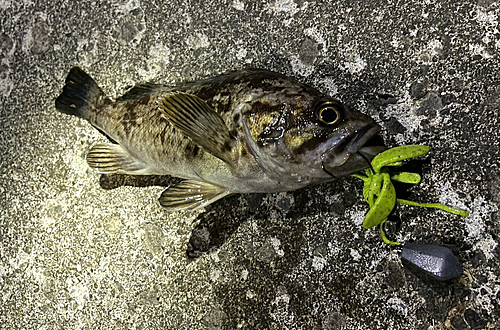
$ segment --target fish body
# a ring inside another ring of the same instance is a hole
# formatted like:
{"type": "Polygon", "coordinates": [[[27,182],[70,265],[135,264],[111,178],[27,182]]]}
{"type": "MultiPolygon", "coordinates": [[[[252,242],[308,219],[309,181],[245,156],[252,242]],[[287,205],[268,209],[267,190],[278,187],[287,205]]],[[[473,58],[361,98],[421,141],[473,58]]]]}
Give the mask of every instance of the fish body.
{"type": "Polygon", "coordinates": [[[56,100],[56,110],[83,118],[118,144],[96,144],[87,155],[87,162],[91,167],[104,174],[167,175],[187,179],[167,189],[160,198],[160,204],[167,209],[196,209],[232,193],[247,193],[288,191],[358,172],[368,166],[368,161],[381,151],[381,147],[363,147],[368,140],[379,132],[380,128],[372,119],[358,112],[351,111],[339,101],[324,95],[315,89],[286,76],[265,70],[252,69],[232,72],[213,78],[173,87],[160,84],[147,84],[137,85],[115,101],[109,99],[90,76],[78,68],[72,68],[68,76],[62,93],[56,100]]]}

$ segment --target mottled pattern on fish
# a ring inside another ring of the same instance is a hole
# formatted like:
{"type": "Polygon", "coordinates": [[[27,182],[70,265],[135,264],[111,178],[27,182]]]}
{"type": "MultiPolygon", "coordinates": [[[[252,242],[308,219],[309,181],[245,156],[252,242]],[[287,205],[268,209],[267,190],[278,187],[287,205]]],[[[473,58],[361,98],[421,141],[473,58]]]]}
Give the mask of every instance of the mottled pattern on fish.
{"type": "MultiPolygon", "coordinates": [[[[314,183],[332,180],[332,176],[348,175],[367,167],[367,162],[357,152],[369,138],[378,132],[379,128],[369,117],[350,111],[338,101],[325,96],[315,89],[283,75],[265,70],[246,70],[233,72],[213,78],[176,87],[153,84],[138,85],[114,102],[107,98],[91,78],[77,67],[69,73],[63,93],[56,101],[56,107],[59,111],[84,118],[120,145],[98,145],[92,149],[88,157],[89,165],[103,173],[147,174],[170,175],[190,180],[162,195],[163,206],[174,209],[200,207],[230,193],[247,192],[268,192],[292,190],[314,183]],[[176,196],[181,196],[174,204],[168,204],[176,196]],[[188,203],[188,198],[198,201],[193,204],[188,203]],[[210,200],[203,192],[210,191],[210,200]],[[192,193],[193,189],[199,191],[198,195],[192,193]]],[[[370,158],[380,149],[365,148],[364,156],[370,158]]]]}

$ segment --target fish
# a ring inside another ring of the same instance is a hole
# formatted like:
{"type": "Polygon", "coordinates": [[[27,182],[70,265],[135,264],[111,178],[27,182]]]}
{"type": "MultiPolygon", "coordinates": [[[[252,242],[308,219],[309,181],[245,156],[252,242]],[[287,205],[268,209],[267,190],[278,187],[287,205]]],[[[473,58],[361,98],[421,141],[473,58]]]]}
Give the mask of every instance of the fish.
{"type": "Polygon", "coordinates": [[[238,193],[266,193],[291,191],[315,184],[331,181],[366,169],[374,156],[384,150],[383,146],[370,146],[369,141],[380,132],[380,127],[372,118],[348,107],[341,102],[291,77],[263,69],[248,69],[230,72],[208,79],[184,83],[178,86],[150,83],[137,84],[114,101],[107,96],[93,79],[80,68],[74,67],[69,71],[61,94],[55,99],[55,107],[59,112],[85,119],[113,142],[95,144],[87,154],[86,161],[91,168],[103,174],[150,175],[167,175],[184,180],[168,187],[159,198],[160,205],[167,210],[198,210],[228,195],[238,193]]]}

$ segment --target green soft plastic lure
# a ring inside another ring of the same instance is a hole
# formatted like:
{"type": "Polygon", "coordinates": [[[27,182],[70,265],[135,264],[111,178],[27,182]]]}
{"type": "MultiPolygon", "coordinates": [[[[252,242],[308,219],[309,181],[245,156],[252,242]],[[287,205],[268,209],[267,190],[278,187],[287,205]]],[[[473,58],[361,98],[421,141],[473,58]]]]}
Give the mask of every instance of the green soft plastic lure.
{"type": "Polygon", "coordinates": [[[409,159],[424,155],[429,151],[429,147],[422,145],[409,145],[392,148],[377,155],[371,162],[371,168],[365,170],[365,174],[355,174],[352,176],[364,180],[363,196],[371,208],[364,218],[363,226],[368,229],[376,226],[380,226],[381,236],[385,243],[392,245],[400,245],[401,243],[391,241],[386,237],[383,226],[396,204],[409,205],[430,208],[436,208],[465,217],[469,216],[468,212],[460,210],[438,203],[419,203],[397,198],[395,189],[392,183],[393,180],[400,182],[414,184],[418,184],[421,179],[420,175],[416,173],[390,171],[387,167],[401,166],[403,160],[409,159]]]}

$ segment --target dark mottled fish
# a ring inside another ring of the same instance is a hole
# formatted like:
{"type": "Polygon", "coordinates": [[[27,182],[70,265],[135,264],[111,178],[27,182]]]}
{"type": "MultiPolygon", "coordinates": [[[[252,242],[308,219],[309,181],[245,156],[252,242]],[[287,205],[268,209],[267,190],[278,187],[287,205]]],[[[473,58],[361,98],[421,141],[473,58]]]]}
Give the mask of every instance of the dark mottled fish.
{"type": "Polygon", "coordinates": [[[366,168],[370,159],[383,149],[379,147],[363,147],[367,141],[379,132],[380,128],[371,118],[350,110],[342,103],[288,77],[271,71],[253,69],[233,72],[209,79],[174,87],[157,84],[144,84],[136,86],[114,102],[105,95],[92,78],[78,68],[72,68],[68,76],[62,93],[56,100],[57,111],[83,118],[114,140],[118,144],[96,144],[86,157],[89,166],[104,174],[169,175],[187,180],[166,189],[160,198],[160,204],[167,209],[197,209],[232,193],[268,192],[289,191],[354,173],[366,168]]]}

